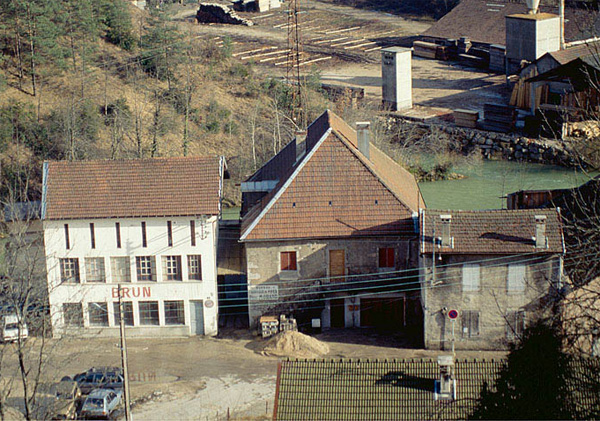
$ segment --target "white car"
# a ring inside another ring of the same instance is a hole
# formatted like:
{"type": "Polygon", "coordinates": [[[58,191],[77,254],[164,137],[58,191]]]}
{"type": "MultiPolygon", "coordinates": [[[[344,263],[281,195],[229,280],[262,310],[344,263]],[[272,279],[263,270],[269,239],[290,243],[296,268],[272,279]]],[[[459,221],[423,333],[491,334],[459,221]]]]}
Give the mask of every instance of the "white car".
{"type": "Polygon", "coordinates": [[[100,417],[106,418],[108,419],[117,408],[121,402],[122,393],[120,390],[106,389],[95,389],[86,398],[81,410],[81,418],[100,417]]]}
{"type": "Polygon", "coordinates": [[[2,342],[15,342],[20,338],[22,341],[28,337],[28,329],[26,324],[24,320],[19,321],[18,315],[14,314],[10,314],[3,317],[1,326],[2,328],[2,342]]]}

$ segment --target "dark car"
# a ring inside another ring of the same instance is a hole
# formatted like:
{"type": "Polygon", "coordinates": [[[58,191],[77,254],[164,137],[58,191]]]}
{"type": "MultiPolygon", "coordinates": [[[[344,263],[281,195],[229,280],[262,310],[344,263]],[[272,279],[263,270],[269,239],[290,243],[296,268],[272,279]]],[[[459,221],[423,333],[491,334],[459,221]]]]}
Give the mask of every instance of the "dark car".
{"type": "Polygon", "coordinates": [[[123,388],[123,377],[121,373],[112,371],[105,372],[101,371],[87,372],[84,376],[74,376],[83,394],[89,394],[94,389],[112,389],[119,390],[123,388]]]}

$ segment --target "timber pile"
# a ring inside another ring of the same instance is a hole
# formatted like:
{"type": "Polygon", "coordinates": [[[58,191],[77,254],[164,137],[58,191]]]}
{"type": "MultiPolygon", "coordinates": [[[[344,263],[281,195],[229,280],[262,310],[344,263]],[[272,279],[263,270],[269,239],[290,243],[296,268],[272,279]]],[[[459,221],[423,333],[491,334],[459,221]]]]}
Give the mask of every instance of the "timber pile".
{"type": "Polygon", "coordinates": [[[455,109],[453,115],[454,113],[455,124],[460,127],[475,128],[477,127],[477,121],[480,114],[476,111],[467,110],[461,109],[455,109]]]}
{"type": "Polygon", "coordinates": [[[196,16],[197,23],[214,23],[237,24],[248,26],[253,26],[253,21],[238,16],[235,12],[224,5],[213,3],[200,3],[196,16]]]}
{"type": "Polygon", "coordinates": [[[421,41],[415,41],[413,44],[414,55],[419,57],[435,59],[437,50],[437,44],[421,41]]]}
{"type": "Polygon", "coordinates": [[[419,57],[435,59],[442,60],[446,61],[450,59],[449,47],[429,42],[421,41],[414,41],[413,44],[413,49],[414,55],[419,57]]]}
{"type": "Polygon", "coordinates": [[[497,104],[492,104],[486,103],[484,106],[484,113],[485,127],[486,129],[505,133],[511,131],[514,126],[516,118],[516,111],[514,106],[497,104]]]}
{"type": "Polygon", "coordinates": [[[505,53],[506,47],[499,45],[491,45],[490,50],[489,69],[493,71],[501,73],[505,71],[505,53]]]}

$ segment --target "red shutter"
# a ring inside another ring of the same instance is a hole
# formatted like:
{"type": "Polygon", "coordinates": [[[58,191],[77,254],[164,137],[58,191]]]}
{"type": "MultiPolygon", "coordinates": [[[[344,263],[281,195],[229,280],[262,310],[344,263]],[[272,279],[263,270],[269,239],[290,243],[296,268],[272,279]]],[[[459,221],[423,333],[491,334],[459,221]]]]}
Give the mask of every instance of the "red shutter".
{"type": "Polygon", "coordinates": [[[387,251],[387,263],[388,263],[387,267],[393,268],[395,265],[395,261],[394,256],[395,258],[394,248],[388,248],[387,251]]]}
{"type": "Polygon", "coordinates": [[[395,252],[394,248],[380,248],[379,251],[379,267],[382,268],[392,268],[395,266],[394,263],[395,252]]]}
{"type": "Polygon", "coordinates": [[[380,248],[379,251],[379,267],[382,268],[386,267],[386,260],[387,256],[386,255],[386,250],[388,250],[384,248],[380,248]]]}
{"type": "Polygon", "coordinates": [[[280,253],[281,265],[281,270],[284,271],[293,271],[297,270],[296,253],[297,252],[282,252],[280,253]]]}

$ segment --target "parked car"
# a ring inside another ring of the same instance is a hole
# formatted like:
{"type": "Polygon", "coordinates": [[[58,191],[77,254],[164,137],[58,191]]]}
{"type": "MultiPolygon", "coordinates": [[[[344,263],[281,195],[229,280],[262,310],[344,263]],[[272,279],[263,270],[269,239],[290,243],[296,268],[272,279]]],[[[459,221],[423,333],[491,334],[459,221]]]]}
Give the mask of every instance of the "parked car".
{"type": "Polygon", "coordinates": [[[96,389],[91,391],[84,402],[81,411],[81,418],[100,417],[104,417],[108,419],[117,408],[121,401],[122,391],[110,389],[96,389]]]}
{"type": "Polygon", "coordinates": [[[78,375],[74,377],[84,395],[89,393],[94,389],[104,388],[117,389],[122,389],[124,380],[120,370],[118,371],[92,371],[90,370],[82,376],[78,375]]]}
{"type": "Polygon", "coordinates": [[[80,389],[76,381],[70,380],[62,380],[53,386],[52,390],[55,400],[52,404],[51,409],[52,415],[52,419],[56,420],[61,419],[77,419],[77,408],[78,402],[82,395],[80,389]]]}
{"type": "Polygon", "coordinates": [[[13,342],[17,341],[20,336],[21,341],[28,337],[28,329],[26,324],[24,320],[19,320],[18,315],[13,313],[3,316],[1,324],[2,328],[2,342],[13,342]]]}

